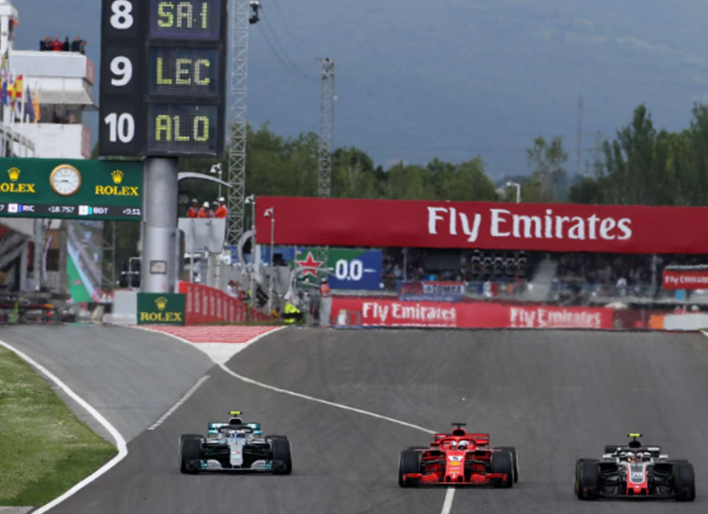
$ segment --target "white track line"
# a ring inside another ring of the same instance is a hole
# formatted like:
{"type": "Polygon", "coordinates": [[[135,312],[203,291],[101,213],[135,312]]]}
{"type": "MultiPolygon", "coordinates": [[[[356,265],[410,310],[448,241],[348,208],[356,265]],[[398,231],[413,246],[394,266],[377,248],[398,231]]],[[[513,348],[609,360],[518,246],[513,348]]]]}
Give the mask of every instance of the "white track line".
{"type": "Polygon", "coordinates": [[[441,514],[450,514],[453,504],[454,497],[455,493],[455,488],[450,486],[447,490],[442,510],[441,514]]]}
{"type": "Polygon", "coordinates": [[[171,415],[194,394],[199,387],[210,378],[208,375],[203,377],[187,391],[183,397],[171,408],[160,418],[152,425],[146,430],[152,431],[159,427],[167,418],[171,415]]]}
{"type": "Polygon", "coordinates": [[[94,408],[79,396],[64,383],[44,367],[24,353],[16,349],[0,339],[0,345],[13,352],[43,374],[53,382],[97,420],[111,435],[114,439],[118,450],[118,454],[106,464],[91,475],[72,487],[72,488],[51,502],[34,511],[33,514],[43,514],[72,496],[107,472],[115,466],[128,455],[128,451],[126,441],[113,425],[109,422],[94,408]]]}
{"type": "Polygon", "coordinates": [[[224,363],[219,366],[229,374],[244,382],[277,392],[307,400],[345,410],[365,415],[418,430],[430,434],[435,434],[436,432],[419,426],[392,418],[367,411],[328,401],[291,391],[272,386],[240,375],[228,368],[224,363]]]}
{"type": "MultiPolygon", "coordinates": [[[[277,392],[337,408],[361,414],[411,428],[430,434],[437,432],[423,427],[367,411],[328,401],[265,384],[243,376],[236,373],[223,364],[219,366],[229,374],[244,382],[277,392]]],[[[455,492],[455,487],[448,487],[447,489],[441,514],[450,514],[453,504],[455,492]]]]}

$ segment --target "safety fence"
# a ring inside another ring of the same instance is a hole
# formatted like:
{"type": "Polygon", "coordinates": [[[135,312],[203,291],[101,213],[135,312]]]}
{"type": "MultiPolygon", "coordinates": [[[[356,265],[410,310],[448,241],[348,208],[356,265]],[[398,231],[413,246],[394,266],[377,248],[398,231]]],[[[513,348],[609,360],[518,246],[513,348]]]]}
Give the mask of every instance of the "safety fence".
{"type": "Polygon", "coordinates": [[[268,316],[250,307],[246,302],[233,297],[218,289],[199,284],[184,282],[179,283],[179,292],[185,296],[185,325],[217,323],[267,322],[271,320],[268,316]]]}
{"type": "Polygon", "coordinates": [[[457,302],[405,301],[387,298],[333,297],[331,301],[330,321],[332,326],[342,328],[375,327],[412,327],[479,329],[580,329],[603,330],[698,330],[708,327],[708,314],[641,309],[615,309],[607,307],[570,307],[536,304],[520,304],[496,302],[457,302]]]}

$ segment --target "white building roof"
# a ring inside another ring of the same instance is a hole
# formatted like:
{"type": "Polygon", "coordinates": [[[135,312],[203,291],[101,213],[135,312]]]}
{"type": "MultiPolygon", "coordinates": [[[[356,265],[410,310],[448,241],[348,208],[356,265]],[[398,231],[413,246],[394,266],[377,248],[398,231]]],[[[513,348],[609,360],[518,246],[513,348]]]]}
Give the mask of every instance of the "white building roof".
{"type": "Polygon", "coordinates": [[[82,54],[65,52],[13,51],[10,59],[11,67],[15,74],[24,76],[25,83],[34,92],[38,87],[40,96],[40,100],[43,105],[84,105],[96,108],[97,104],[92,95],[91,90],[95,80],[95,67],[92,61],[82,54]]]}

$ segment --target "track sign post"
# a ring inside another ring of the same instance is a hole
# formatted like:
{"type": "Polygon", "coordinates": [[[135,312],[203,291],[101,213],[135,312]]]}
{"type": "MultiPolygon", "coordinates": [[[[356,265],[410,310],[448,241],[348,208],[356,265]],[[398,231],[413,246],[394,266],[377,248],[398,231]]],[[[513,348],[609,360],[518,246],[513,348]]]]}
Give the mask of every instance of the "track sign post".
{"type": "Polygon", "coordinates": [[[225,120],[227,13],[226,0],[103,0],[102,25],[99,152],[103,156],[206,157],[222,157],[224,152],[225,120]]]}

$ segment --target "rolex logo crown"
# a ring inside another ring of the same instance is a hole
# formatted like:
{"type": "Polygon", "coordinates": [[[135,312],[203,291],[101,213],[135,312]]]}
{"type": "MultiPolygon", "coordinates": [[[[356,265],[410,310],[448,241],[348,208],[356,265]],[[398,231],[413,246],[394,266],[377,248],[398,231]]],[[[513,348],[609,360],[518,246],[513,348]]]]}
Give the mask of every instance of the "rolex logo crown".
{"type": "Polygon", "coordinates": [[[114,170],[111,174],[113,180],[115,185],[121,184],[124,176],[124,172],[120,170],[114,170]]]}
{"type": "Polygon", "coordinates": [[[157,307],[160,312],[164,311],[167,305],[168,301],[168,299],[164,297],[160,297],[155,300],[155,302],[157,307]]]}
{"type": "Polygon", "coordinates": [[[19,168],[13,167],[8,170],[9,177],[12,182],[16,182],[19,178],[21,171],[19,168]]]}

